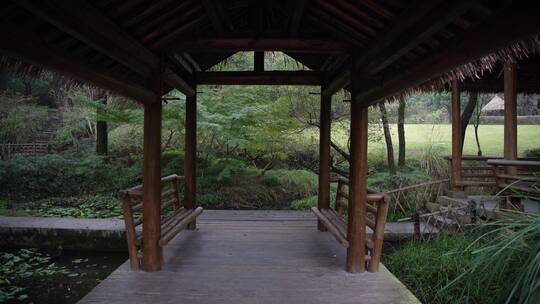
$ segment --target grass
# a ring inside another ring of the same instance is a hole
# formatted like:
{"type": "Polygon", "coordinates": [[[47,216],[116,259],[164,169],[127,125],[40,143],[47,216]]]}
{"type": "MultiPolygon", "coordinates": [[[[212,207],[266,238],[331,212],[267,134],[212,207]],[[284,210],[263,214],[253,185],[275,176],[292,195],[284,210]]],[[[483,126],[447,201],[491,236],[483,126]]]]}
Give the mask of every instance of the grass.
{"type": "MultiPolygon", "coordinates": [[[[429,143],[435,148],[439,148],[444,155],[450,155],[451,151],[451,124],[440,124],[436,125],[428,124],[405,124],[405,130],[407,151],[408,157],[418,157],[424,146],[429,143]]],[[[490,156],[503,156],[504,146],[504,129],[503,125],[480,125],[479,130],[480,143],[483,155],[490,156]]],[[[525,150],[540,148],[540,125],[518,125],[518,151],[521,156],[525,150]]],[[[464,155],[477,155],[477,150],[474,135],[474,130],[472,126],[468,126],[465,138],[464,151],[464,155]]],[[[343,146],[347,144],[347,133],[339,127],[335,126],[332,131],[332,138],[343,146]]],[[[383,138],[381,141],[369,143],[369,152],[384,155],[386,154],[386,148],[383,138]]],[[[318,142],[318,132],[311,130],[304,132],[303,142],[318,142]]],[[[398,141],[397,134],[397,127],[394,123],[390,125],[396,158],[398,152],[397,145],[398,141]]]]}
{"type": "MultiPolygon", "coordinates": [[[[451,150],[451,124],[436,125],[422,124],[407,124],[405,127],[406,141],[408,152],[413,153],[420,150],[430,138],[434,145],[439,146],[445,153],[450,154],[451,150]]],[[[480,125],[479,130],[480,145],[484,155],[491,156],[502,156],[504,149],[504,129],[503,125],[480,125]]],[[[518,152],[521,154],[526,150],[540,147],[540,125],[518,125],[518,152]]],[[[471,125],[467,130],[465,138],[464,151],[464,155],[476,155],[477,151],[474,135],[474,130],[471,125]]],[[[391,125],[392,130],[393,140],[397,146],[397,126],[391,125]]],[[[372,143],[372,149],[385,149],[384,142],[372,143]]]]}
{"type": "Polygon", "coordinates": [[[481,247],[482,243],[474,243],[476,237],[468,236],[441,237],[429,243],[418,243],[414,242],[408,243],[384,259],[384,263],[389,269],[394,274],[411,290],[422,303],[441,304],[475,303],[480,304],[496,303],[496,292],[485,288],[480,284],[473,284],[466,286],[465,282],[460,282],[451,288],[443,288],[460,275],[473,259],[473,251],[481,247]],[[469,292],[465,297],[462,291],[466,288],[469,292]]]}

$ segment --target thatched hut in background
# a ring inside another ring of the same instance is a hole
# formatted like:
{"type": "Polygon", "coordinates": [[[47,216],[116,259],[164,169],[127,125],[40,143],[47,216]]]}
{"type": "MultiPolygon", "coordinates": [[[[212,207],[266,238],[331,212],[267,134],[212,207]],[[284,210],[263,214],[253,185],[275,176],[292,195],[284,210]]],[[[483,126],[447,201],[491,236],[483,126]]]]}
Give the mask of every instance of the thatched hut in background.
{"type": "Polygon", "coordinates": [[[504,99],[503,99],[496,95],[483,107],[482,106],[481,112],[483,115],[490,116],[500,116],[504,115],[504,110],[505,108],[504,103],[504,99]]]}

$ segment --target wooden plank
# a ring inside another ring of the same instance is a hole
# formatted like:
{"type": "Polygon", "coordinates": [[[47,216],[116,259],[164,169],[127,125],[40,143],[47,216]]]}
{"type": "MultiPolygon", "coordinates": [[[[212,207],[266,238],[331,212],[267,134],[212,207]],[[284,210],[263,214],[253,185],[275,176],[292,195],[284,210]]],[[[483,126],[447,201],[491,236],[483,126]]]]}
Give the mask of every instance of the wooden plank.
{"type": "MultiPolygon", "coordinates": [[[[351,105],[351,136],[351,158],[349,170],[349,195],[350,197],[348,207],[348,230],[347,239],[350,245],[347,249],[347,257],[346,268],[348,272],[363,272],[365,268],[366,217],[367,189],[367,178],[368,168],[367,164],[368,126],[368,110],[359,103],[353,102],[351,105]]],[[[353,74],[351,96],[354,100],[358,91],[358,81],[353,74]]],[[[353,65],[350,69],[354,69],[353,65]]]]}
{"type": "Polygon", "coordinates": [[[93,84],[120,94],[143,103],[151,103],[156,101],[156,96],[154,92],[138,84],[133,83],[109,72],[87,64],[60,50],[53,49],[41,43],[38,37],[35,37],[30,33],[12,27],[4,24],[0,28],[0,33],[2,37],[0,40],[0,51],[6,55],[21,59],[42,67],[56,71],[67,76],[73,77],[82,81],[87,81],[93,84]]]}
{"type": "Polygon", "coordinates": [[[262,72],[246,71],[239,72],[206,72],[196,73],[196,80],[197,84],[208,85],[321,85],[321,78],[319,73],[314,71],[266,71],[262,72]]]}
{"type": "Polygon", "coordinates": [[[294,53],[297,52],[299,53],[322,54],[346,53],[352,50],[349,45],[333,40],[313,39],[275,38],[230,38],[214,37],[212,38],[186,39],[178,42],[171,46],[172,49],[181,51],[208,52],[227,52],[250,51],[278,51],[294,53]]]}
{"type": "Polygon", "coordinates": [[[349,247],[349,243],[345,236],[341,233],[339,228],[335,226],[335,224],[316,207],[312,207],[312,211],[317,217],[325,226],[328,231],[332,234],[341,245],[348,248],[349,247]]]}
{"type": "Polygon", "coordinates": [[[164,302],[197,303],[253,303],[255,298],[257,303],[263,304],[276,303],[358,303],[369,304],[392,303],[419,303],[409,291],[383,266],[378,273],[349,275],[344,271],[345,249],[328,233],[321,233],[313,229],[316,224],[316,218],[310,214],[305,228],[300,230],[291,225],[304,216],[290,215],[286,212],[248,211],[217,211],[222,219],[218,222],[203,219],[212,212],[204,213],[199,219],[201,229],[196,231],[183,231],[164,248],[166,261],[163,271],[150,273],[128,271],[128,263],[120,267],[82,299],[80,303],[159,303],[164,302]],[[292,220],[278,221],[234,221],[237,214],[263,220],[269,216],[287,217],[292,220]],[[233,223],[239,226],[230,229],[227,223],[233,223]],[[253,228],[263,226],[264,230],[253,228]]]}
{"type": "Polygon", "coordinates": [[[195,209],[191,209],[191,211],[186,212],[185,215],[180,222],[176,222],[171,225],[171,229],[165,233],[159,241],[159,245],[163,247],[168,244],[168,242],[172,240],[179,232],[185,229],[195,221],[196,217],[202,213],[203,209],[202,207],[198,207],[195,209]]]}
{"type": "MultiPolygon", "coordinates": [[[[142,266],[143,270],[151,272],[161,270],[163,258],[161,249],[158,245],[161,234],[161,161],[161,128],[162,112],[161,97],[153,104],[146,104],[144,110],[144,148],[143,171],[143,237],[144,241],[142,250],[143,254],[142,261],[142,266]]],[[[152,79],[152,85],[157,96],[161,96],[161,74],[158,69],[152,79]]]]}
{"type": "Polygon", "coordinates": [[[454,80],[452,83],[452,90],[451,94],[452,104],[452,151],[451,174],[451,179],[454,190],[458,190],[462,189],[456,184],[461,181],[461,169],[462,161],[461,157],[462,153],[461,144],[462,143],[461,136],[461,111],[460,90],[458,81],[454,80]]]}
{"type": "MultiPolygon", "coordinates": [[[[318,209],[328,209],[330,204],[330,175],[331,167],[330,148],[331,126],[331,108],[332,96],[325,96],[321,95],[320,106],[319,150],[319,168],[318,191],[318,209]]],[[[323,229],[319,222],[319,230],[323,229]]]]}
{"type": "MultiPolygon", "coordinates": [[[[506,63],[504,66],[504,160],[516,160],[517,158],[517,107],[517,68],[516,63],[506,63]]],[[[517,175],[517,169],[511,166],[506,168],[507,173],[511,175],[517,175]]]]}
{"type": "Polygon", "coordinates": [[[407,67],[403,67],[400,73],[394,73],[386,76],[384,82],[367,86],[355,100],[367,105],[376,103],[382,99],[395,94],[403,90],[423,83],[449,70],[498,50],[518,41],[536,34],[540,31],[540,19],[529,12],[535,9],[534,4],[526,2],[520,2],[513,4],[505,10],[465,33],[429,55],[423,56],[417,61],[407,67]],[[495,24],[493,20],[500,20],[495,24]]]}

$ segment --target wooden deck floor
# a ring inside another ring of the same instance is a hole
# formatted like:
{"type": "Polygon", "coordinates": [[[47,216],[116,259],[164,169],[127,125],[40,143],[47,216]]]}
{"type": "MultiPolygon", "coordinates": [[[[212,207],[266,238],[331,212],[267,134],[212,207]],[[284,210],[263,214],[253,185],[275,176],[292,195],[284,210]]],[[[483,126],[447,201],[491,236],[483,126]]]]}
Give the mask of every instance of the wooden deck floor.
{"type": "Polygon", "coordinates": [[[205,211],[198,222],[199,230],[182,232],[166,248],[164,270],[153,273],[135,272],[129,271],[127,262],[121,266],[78,303],[280,303],[420,303],[384,266],[378,273],[349,274],[344,271],[345,259],[345,249],[339,246],[330,234],[317,231],[315,218],[308,213],[273,211],[205,211]]]}

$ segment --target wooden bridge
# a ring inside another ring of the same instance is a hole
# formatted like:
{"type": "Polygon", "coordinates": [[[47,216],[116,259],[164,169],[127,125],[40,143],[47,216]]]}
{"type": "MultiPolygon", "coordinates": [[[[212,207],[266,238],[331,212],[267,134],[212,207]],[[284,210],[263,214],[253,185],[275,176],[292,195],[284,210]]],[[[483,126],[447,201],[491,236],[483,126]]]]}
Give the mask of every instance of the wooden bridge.
{"type": "Polygon", "coordinates": [[[150,273],[130,270],[129,261],[123,264],[83,299],[79,303],[284,303],[420,303],[383,265],[377,273],[348,274],[345,270],[346,249],[339,245],[330,233],[317,231],[317,221],[313,215],[305,212],[281,211],[213,211],[200,215],[197,230],[184,230],[164,248],[165,262],[162,271],[150,273]]]}

